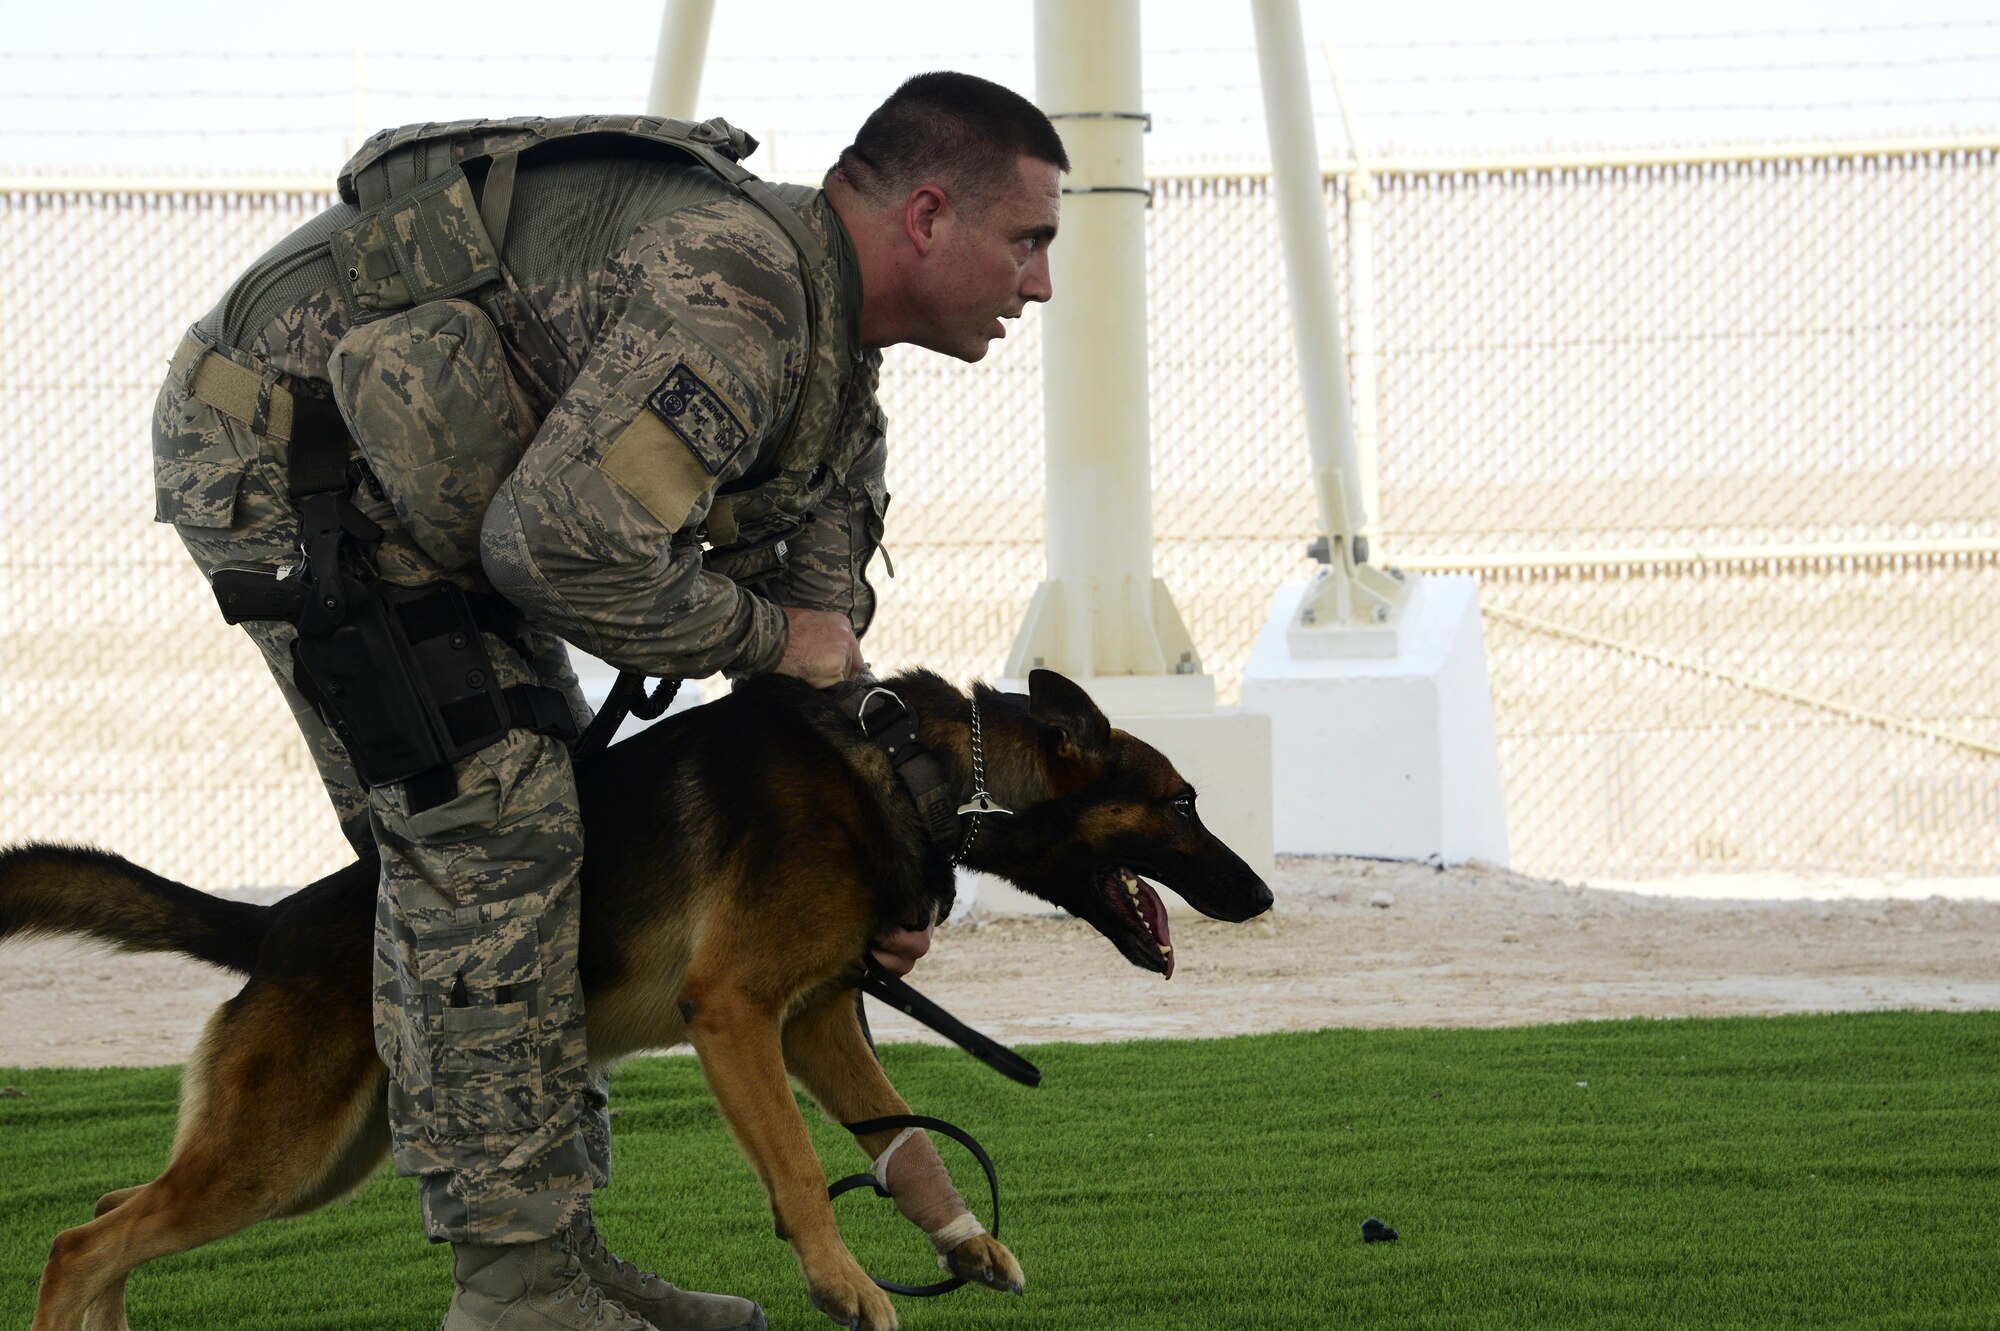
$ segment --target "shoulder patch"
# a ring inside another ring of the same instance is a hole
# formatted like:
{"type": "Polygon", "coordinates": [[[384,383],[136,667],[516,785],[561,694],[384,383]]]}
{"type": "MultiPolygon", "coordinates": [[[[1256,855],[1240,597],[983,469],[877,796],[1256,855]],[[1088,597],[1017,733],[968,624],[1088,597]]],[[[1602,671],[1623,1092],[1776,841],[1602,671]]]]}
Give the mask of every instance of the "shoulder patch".
{"type": "Polygon", "coordinates": [[[646,399],[646,406],[687,445],[711,476],[719,475],[749,440],[749,430],[728,407],[722,396],[683,360],[674,367],[646,399]]]}

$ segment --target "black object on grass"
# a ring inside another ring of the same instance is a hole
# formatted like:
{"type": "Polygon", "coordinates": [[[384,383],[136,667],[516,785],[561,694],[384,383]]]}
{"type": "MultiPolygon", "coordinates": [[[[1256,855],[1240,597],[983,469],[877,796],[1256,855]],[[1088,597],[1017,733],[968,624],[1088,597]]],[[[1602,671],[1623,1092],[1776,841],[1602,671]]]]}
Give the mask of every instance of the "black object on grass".
{"type": "Polygon", "coordinates": [[[1371,1217],[1363,1221],[1361,1228],[1363,1240],[1368,1243],[1397,1241],[1399,1237],[1397,1230],[1386,1225],[1379,1219],[1371,1217]]]}

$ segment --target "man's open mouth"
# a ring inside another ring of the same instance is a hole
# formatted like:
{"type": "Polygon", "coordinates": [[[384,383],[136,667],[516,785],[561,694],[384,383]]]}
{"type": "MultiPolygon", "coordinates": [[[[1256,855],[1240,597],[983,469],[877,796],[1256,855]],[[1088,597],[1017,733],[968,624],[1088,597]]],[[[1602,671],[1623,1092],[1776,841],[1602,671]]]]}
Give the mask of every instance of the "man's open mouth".
{"type": "Polygon", "coordinates": [[[1128,867],[1112,865],[1099,872],[1098,885],[1111,907],[1113,917],[1128,927],[1125,936],[1113,939],[1136,965],[1158,971],[1170,979],[1173,973],[1175,962],[1166,909],[1154,887],[1128,867]]]}

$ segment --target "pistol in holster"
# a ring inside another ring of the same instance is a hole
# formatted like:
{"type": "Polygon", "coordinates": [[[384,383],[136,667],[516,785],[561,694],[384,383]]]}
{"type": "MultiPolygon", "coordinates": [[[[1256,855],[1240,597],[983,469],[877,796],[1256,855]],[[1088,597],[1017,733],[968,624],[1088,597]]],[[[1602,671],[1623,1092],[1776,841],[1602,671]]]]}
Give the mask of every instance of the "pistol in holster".
{"type": "Polygon", "coordinates": [[[392,784],[440,769],[497,741],[512,727],[509,699],[497,680],[471,600],[461,588],[443,580],[408,588],[385,583],[377,576],[372,557],[383,532],[339,492],[302,496],[302,563],[279,569],[224,564],[210,578],[226,621],[276,620],[295,624],[299,633],[293,645],[294,682],[343,742],[362,782],[371,787],[392,784]]]}

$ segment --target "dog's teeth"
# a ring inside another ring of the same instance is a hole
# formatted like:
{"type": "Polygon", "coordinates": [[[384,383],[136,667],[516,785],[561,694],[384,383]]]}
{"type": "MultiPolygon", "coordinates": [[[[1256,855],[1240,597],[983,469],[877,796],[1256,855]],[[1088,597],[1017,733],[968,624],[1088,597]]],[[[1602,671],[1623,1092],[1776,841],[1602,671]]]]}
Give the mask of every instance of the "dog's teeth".
{"type": "Polygon", "coordinates": [[[1128,890],[1135,890],[1136,877],[1132,871],[1128,868],[1121,868],[1120,872],[1123,883],[1127,886],[1128,890]]]}

